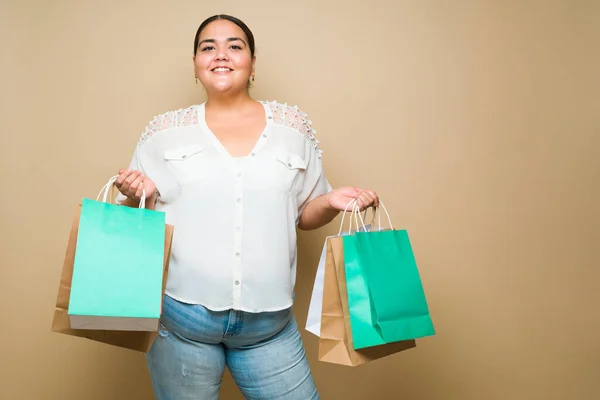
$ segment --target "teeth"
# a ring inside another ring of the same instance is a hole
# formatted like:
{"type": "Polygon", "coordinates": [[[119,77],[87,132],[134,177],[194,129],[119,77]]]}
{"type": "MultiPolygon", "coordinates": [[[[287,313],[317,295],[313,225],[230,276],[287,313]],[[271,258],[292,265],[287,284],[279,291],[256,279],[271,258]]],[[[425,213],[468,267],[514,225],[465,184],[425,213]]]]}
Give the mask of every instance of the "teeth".
{"type": "Polygon", "coordinates": [[[219,67],[214,70],[216,72],[227,72],[231,70],[228,68],[219,67]]]}

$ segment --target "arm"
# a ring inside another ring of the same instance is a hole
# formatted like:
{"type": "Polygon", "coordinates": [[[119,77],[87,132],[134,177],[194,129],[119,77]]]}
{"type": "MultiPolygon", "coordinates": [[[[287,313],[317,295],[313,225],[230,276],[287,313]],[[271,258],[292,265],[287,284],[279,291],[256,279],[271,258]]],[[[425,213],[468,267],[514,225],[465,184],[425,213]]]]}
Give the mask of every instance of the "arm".
{"type": "Polygon", "coordinates": [[[330,191],[311,200],[307,204],[299,218],[298,228],[302,230],[311,230],[319,228],[329,223],[342,211],[346,210],[348,206],[353,200],[357,200],[360,212],[364,210],[368,207],[377,207],[380,203],[376,192],[369,190],[352,187],[341,187],[330,191]]]}
{"type": "Polygon", "coordinates": [[[331,207],[326,194],[315,198],[308,203],[302,213],[299,219],[298,228],[302,230],[312,230],[317,229],[329,223],[338,215],[340,211],[331,207]]]}
{"type": "Polygon", "coordinates": [[[284,119],[288,125],[310,140],[305,141],[305,154],[306,166],[302,186],[297,195],[297,204],[299,204],[299,216],[297,222],[297,228],[301,230],[312,230],[317,229],[331,222],[341,211],[345,211],[352,200],[357,200],[361,211],[370,206],[378,206],[377,194],[371,191],[359,189],[354,187],[343,187],[332,190],[324,174],[318,141],[315,136],[316,131],[312,127],[312,123],[307,117],[305,113],[300,112],[294,113],[292,108],[292,115],[286,115],[284,119]]]}
{"type": "Polygon", "coordinates": [[[119,191],[115,203],[125,206],[137,208],[144,190],[146,194],[145,209],[156,210],[157,202],[160,197],[161,203],[167,203],[174,200],[178,195],[179,186],[157,158],[155,146],[152,142],[151,138],[162,133],[166,129],[177,127],[177,121],[183,121],[186,114],[194,109],[192,108],[175,112],[168,112],[157,116],[148,124],[136,146],[128,167],[120,170],[115,185],[119,191]]]}

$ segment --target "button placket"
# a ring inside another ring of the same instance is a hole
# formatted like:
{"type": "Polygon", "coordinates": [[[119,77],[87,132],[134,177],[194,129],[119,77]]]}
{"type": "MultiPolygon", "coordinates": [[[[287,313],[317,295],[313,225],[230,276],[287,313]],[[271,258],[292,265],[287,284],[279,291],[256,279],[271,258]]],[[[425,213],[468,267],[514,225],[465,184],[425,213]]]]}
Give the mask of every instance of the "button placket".
{"type": "Polygon", "coordinates": [[[234,303],[238,305],[241,298],[242,268],[242,262],[243,256],[242,252],[243,230],[242,224],[243,218],[244,201],[243,196],[243,169],[238,159],[234,164],[235,184],[235,193],[236,199],[235,208],[234,233],[233,278],[233,295],[234,303]]]}

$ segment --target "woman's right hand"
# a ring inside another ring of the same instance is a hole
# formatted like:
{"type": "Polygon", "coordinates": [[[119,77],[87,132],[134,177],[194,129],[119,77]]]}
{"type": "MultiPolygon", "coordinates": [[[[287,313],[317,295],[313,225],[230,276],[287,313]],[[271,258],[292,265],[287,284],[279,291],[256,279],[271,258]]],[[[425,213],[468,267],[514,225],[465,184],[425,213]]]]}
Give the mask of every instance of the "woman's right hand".
{"type": "Polygon", "coordinates": [[[132,200],[136,201],[140,201],[144,190],[145,189],[146,201],[153,198],[157,193],[156,186],[152,180],[151,180],[139,171],[127,169],[121,169],[115,183],[115,185],[122,194],[132,200]]]}

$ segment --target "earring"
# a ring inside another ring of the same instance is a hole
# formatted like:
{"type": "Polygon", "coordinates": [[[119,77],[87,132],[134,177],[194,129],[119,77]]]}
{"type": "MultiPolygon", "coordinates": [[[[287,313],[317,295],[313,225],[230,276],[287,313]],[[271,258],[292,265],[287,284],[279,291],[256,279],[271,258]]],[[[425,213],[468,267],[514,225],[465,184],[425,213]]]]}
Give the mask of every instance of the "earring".
{"type": "Polygon", "coordinates": [[[195,77],[195,83],[198,84],[198,79],[199,78],[195,77]]]}
{"type": "Polygon", "coordinates": [[[253,74],[252,76],[252,80],[254,83],[255,79],[255,77],[253,74]]]}

